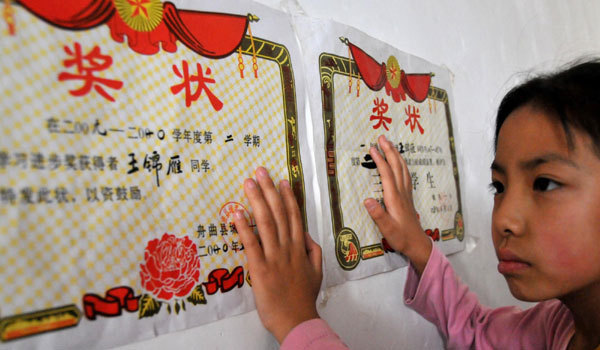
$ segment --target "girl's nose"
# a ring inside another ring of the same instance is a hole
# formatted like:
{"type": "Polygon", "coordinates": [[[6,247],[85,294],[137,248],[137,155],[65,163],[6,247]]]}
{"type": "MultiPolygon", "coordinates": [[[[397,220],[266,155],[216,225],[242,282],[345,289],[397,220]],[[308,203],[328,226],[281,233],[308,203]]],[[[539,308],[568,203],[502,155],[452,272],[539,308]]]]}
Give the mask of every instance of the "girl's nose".
{"type": "Polygon", "coordinates": [[[524,234],[525,228],[527,208],[526,202],[522,196],[515,191],[507,191],[495,200],[492,218],[493,231],[502,236],[507,236],[512,235],[519,236],[524,234]]]}

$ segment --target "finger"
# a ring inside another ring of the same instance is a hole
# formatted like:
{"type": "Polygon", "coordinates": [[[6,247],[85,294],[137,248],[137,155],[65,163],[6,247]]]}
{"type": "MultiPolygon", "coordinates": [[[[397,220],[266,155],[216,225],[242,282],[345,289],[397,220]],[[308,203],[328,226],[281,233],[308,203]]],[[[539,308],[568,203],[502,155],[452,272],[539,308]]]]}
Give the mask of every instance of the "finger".
{"type": "Polygon", "coordinates": [[[264,254],[261,246],[257,238],[252,229],[249,225],[242,211],[238,210],[239,211],[234,212],[234,222],[235,226],[243,245],[248,261],[250,267],[253,268],[262,262],[264,262],[264,254]]]}
{"type": "Polygon", "coordinates": [[[289,241],[289,235],[288,222],[286,212],[286,207],[285,207],[281,197],[267,171],[263,166],[256,169],[256,175],[258,183],[265,198],[276,226],[278,240],[280,245],[286,245],[289,241]]]}
{"type": "Polygon", "coordinates": [[[258,184],[252,179],[246,179],[244,182],[244,190],[246,195],[249,200],[251,206],[263,247],[264,254],[268,255],[278,248],[279,244],[276,229],[277,229],[270,209],[258,184]]]}
{"type": "Polygon", "coordinates": [[[279,186],[281,195],[282,195],[287,215],[289,222],[289,228],[292,241],[296,245],[297,245],[303,248],[305,244],[304,239],[304,234],[303,223],[300,211],[296,199],[288,181],[286,180],[282,180],[279,186]]]}
{"type": "Polygon", "coordinates": [[[371,217],[375,222],[383,236],[387,238],[388,232],[393,232],[395,227],[394,219],[389,215],[386,211],[375,199],[369,198],[364,201],[364,204],[368,212],[371,217]]]}
{"type": "Polygon", "coordinates": [[[412,198],[412,192],[413,188],[412,177],[410,174],[406,161],[403,156],[399,154],[400,166],[401,166],[403,175],[402,174],[403,184],[404,188],[411,198],[412,198]]]}
{"type": "Polygon", "coordinates": [[[387,140],[383,134],[378,138],[378,142],[385,155],[385,158],[389,165],[393,175],[395,183],[398,189],[402,189],[404,184],[403,177],[404,176],[403,171],[400,160],[400,154],[390,141],[387,140]]]}
{"type": "Polygon", "coordinates": [[[304,234],[306,245],[306,250],[311,264],[317,273],[321,276],[322,274],[322,250],[320,246],[314,241],[308,232],[304,232],[304,234]]]}
{"type": "Polygon", "coordinates": [[[395,198],[397,195],[398,191],[395,183],[395,179],[392,170],[387,162],[375,147],[371,147],[369,151],[372,158],[375,162],[380,175],[383,189],[384,193],[384,197],[395,198]]]}

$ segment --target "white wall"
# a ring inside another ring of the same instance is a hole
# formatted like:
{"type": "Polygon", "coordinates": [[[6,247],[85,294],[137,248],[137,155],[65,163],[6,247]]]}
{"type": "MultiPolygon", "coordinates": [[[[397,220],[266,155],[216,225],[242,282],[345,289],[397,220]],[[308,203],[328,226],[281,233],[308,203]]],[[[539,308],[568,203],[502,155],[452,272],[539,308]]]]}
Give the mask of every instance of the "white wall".
{"type": "MultiPolygon", "coordinates": [[[[496,261],[489,232],[492,203],[492,197],[488,189],[492,151],[493,122],[495,110],[504,93],[523,77],[517,73],[539,68],[551,68],[582,55],[600,54],[600,26],[595,25],[600,18],[600,0],[504,0],[500,1],[484,0],[425,1],[420,0],[300,0],[296,3],[262,0],[265,5],[297,11],[301,8],[308,16],[332,19],[355,27],[406,52],[419,56],[435,64],[446,65],[454,75],[454,119],[459,159],[461,187],[468,249],[449,258],[462,279],[479,295],[482,302],[491,306],[514,304],[528,306],[512,298],[501,275],[496,272],[496,261]]],[[[351,348],[438,349],[444,346],[434,327],[402,304],[402,292],[407,269],[400,270],[341,285],[328,290],[329,299],[326,305],[321,305],[320,312],[351,348]]],[[[128,349],[203,348],[238,349],[262,349],[277,348],[277,343],[262,327],[256,313],[251,313],[124,347],[128,349]]]]}

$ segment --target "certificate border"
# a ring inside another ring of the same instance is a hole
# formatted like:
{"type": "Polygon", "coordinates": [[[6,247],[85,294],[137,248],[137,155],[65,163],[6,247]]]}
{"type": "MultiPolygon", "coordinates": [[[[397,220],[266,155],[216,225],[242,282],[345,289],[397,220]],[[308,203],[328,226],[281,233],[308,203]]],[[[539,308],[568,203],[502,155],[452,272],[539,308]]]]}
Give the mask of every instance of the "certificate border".
{"type": "MultiPolygon", "coordinates": [[[[295,195],[302,215],[305,231],[307,226],[306,202],[302,162],[301,163],[298,134],[297,106],[295,81],[289,52],[285,46],[260,38],[245,35],[240,45],[240,52],[245,55],[258,57],[275,62],[279,67],[283,100],[285,131],[286,154],[287,158],[286,164],[290,178],[290,184],[295,195]]],[[[74,304],[66,307],[55,307],[47,309],[36,310],[29,312],[0,318],[0,343],[60,330],[69,327],[76,327],[81,317],[81,312],[78,306],[74,304]],[[34,321],[33,326],[28,326],[26,331],[10,336],[5,332],[11,325],[27,325],[34,321]],[[69,322],[57,325],[54,319],[59,316],[69,317],[69,322]]],[[[246,79],[253,79],[251,76],[246,79]]]]}
{"type": "Polygon", "coordinates": [[[274,42],[259,38],[246,35],[240,45],[242,54],[253,56],[253,46],[257,57],[273,61],[279,65],[282,87],[286,136],[286,147],[288,172],[290,176],[290,183],[301,211],[306,232],[307,230],[306,201],[304,184],[303,169],[300,157],[300,152],[298,136],[298,122],[295,81],[289,52],[285,46],[274,42]]]}
{"type": "MultiPolygon", "coordinates": [[[[335,106],[333,78],[336,73],[353,78],[362,79],[357,73],[358,69],[355,62],[349,58],[323,52],[319,57],[319,67],[321,86],[322,114],[325,138],[324,147],[325,153],[329,196],[336,257],[341,268],[348,271],[353,270],[361,260],[365,260],[383,256],[386,251],[382,243],[361,247],[357,237],[351,228],[345,227],[339,197],[339,183],[337,177],[337,166],[335,150],[335,106]],[[360,253],[356,259],[347,257],[349,244],[354,244],[360,253]]],[[[464,229],[462,217],[461,196],[459,178],[449,102],[447,92],[443,89],[434,86],[430,86],[427,97],[444,103],[448,130],[450,151],[453,165],[453,171],[457,195],[458,208],[455,213],[454,228],[443,230],[441,235],[443,241],[454,239],[461,241],[464,237],[464,229]]]]}

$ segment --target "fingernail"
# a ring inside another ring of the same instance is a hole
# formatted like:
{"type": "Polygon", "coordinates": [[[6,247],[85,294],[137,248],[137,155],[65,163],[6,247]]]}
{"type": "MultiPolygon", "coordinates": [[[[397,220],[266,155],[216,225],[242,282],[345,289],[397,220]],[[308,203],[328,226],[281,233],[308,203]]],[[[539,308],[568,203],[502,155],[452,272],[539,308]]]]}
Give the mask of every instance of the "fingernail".
{"type": "Polygon", "coordinates": [[[245,182],[245,186],[249,188],[253,188],[256,187],[256,184],[254,180],[252,179],[246,179],[245,182]]]}
{"type": "Polygon", "coordinates": [[[263,167],[258,167],[256,170],[256,175],[259,177],[267,177],[269,176],[267,170],[263,167]]]}
{"type": "Polygon", "coordinates": [[[238,220],[240,220],[244,219],[244,215],[242,211],[240,210],[236,210],[234,213],[234,218],[238,220]]]}
{"type": "Polygon", "coordinates": [[[280,181],[280,186],[283,187],[290,188],[290,182],[289,184],[288,180],[284,180],[286,179],[280,181]]]}
{"type": "Polygon", "coordinates": [[[386,136],[382,134],[381,137],[382,137],[384,141],[388,141],[387,140],[386,136]]]}
{"type": "Polygon", "coordinates": [[[376,208],[378,204],[377,201],[371,198],[365,200],[364,204],[367,210],[371,211],[372,210],[376,208]]]}

